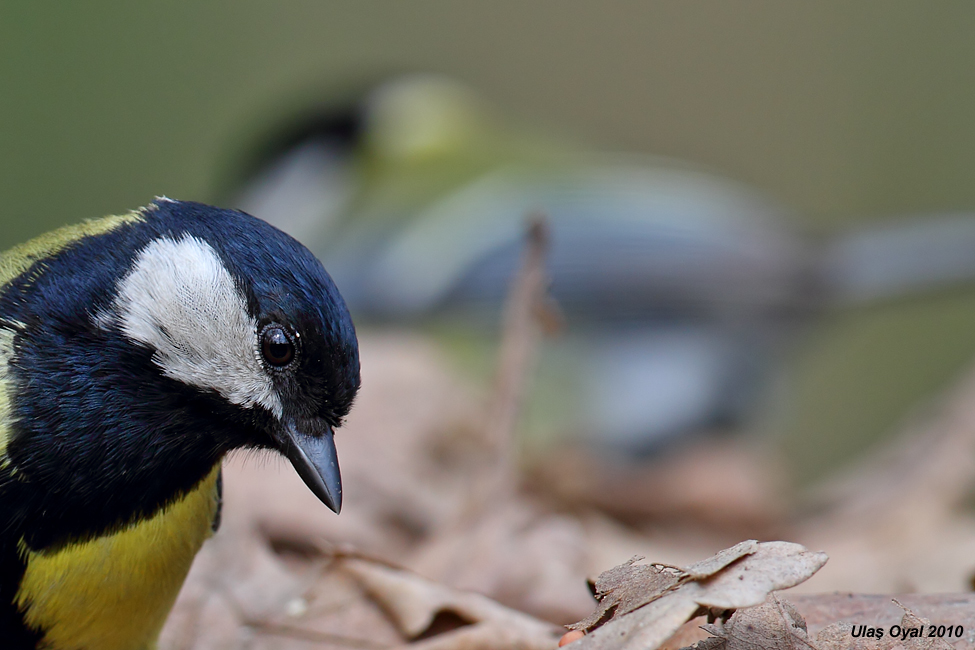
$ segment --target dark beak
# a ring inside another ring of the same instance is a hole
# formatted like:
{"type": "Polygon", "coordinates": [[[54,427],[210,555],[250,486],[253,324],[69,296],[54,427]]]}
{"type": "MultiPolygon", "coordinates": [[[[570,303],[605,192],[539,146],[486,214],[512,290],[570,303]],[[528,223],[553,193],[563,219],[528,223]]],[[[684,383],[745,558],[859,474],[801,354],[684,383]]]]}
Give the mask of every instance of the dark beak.
{"type": "Polygon", "coordinates": [[[284,436],[281,451],[287,457],[310,490],[327,506],[336,513],[340,513],[342,502],[342,490],[340,473],[332,429],[327,425],[316,426],[314,432],[305,431],[293,422],[287,421],[284,424],[284,436]]]}

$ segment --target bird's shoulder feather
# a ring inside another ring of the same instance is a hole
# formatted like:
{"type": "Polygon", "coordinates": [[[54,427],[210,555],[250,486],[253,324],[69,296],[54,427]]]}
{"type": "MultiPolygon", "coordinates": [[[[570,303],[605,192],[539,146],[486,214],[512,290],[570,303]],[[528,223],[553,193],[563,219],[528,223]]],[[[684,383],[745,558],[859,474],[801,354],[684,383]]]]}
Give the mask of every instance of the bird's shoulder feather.
{"type": "Polygon", "coordinates": [[[29,269],[36,262],[52,256],[77,241],[109,232],[126,223],[142,221],[145,215],[140,211],[134,211],[123,215],[114,215],[86,221],[78,224],[68,225],[41,235],[22,244],[16,246],[0,254],[0,289],[29,269]]]}

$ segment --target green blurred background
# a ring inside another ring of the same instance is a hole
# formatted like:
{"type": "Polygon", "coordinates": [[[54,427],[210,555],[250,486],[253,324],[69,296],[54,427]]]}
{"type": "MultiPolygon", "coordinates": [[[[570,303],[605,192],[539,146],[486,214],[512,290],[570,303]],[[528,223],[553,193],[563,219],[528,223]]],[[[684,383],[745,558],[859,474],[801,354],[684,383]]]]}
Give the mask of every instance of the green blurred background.
{"type": "MultiPolygon", "coordinates": [[[[3,248],[58,225],[141,206],[156,195],[214,202],[249,150],[275,124],[346,89],[401,71],[443,72],[476,88],[510,121],[597,149],[644,152],[686,159],[753,186],[796,211],[794,228],[824,236],[860,222],[919,212],[975,209],[975,6],[966,2],[738,2],[732,3],[535,1],[292,2],[34,3],[8,0],[0,5],[0,188],[3,248]]],[[[956,375],[975,355],[975,289],[956,289],[936,295],[829,315],[801,343],[788,382],[791,386],[785,439],[802,477],[812,476],[866,447],[956,375]]]]}

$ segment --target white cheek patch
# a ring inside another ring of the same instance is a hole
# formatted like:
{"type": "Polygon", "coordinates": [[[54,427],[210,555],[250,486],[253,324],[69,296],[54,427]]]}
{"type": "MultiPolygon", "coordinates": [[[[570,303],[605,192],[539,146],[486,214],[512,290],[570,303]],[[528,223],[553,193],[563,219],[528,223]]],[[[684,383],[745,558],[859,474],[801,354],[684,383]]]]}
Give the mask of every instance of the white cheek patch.
{"type": "Polygon", "coordinates": [[[169,238],[156,239],[140,252],[130,272],[120,283],[111,315],[99,314],[95,323],[116,322],[126,336],[155,350],[153,359],[166,376],[196,387],[215,390],[231,403],[250,408],[260,405],[279,418],[282,412],[281,402],[258,357],[257,324],[247,313],[244,299],[239,293],[231,276],[212,247],[204,241],[191,236],[185,236],[177,241],[169,238]]]}

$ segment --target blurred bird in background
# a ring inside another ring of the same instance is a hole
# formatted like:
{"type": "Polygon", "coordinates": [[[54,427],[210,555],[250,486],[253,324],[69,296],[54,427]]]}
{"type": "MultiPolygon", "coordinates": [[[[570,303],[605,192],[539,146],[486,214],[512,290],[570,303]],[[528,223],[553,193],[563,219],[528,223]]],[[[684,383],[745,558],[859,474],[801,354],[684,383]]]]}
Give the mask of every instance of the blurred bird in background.
{"type": "Polygon", "coordinates": [[[234,182],[232,202],[295,236],[322,257],[339,283],[353,313],[369,322],[404,323],[461,322],[488,335],[519,262],[526,215],[539,210],[549,219],[553,239],[548,260],[552,294],[566,316],[566,334],[547,345],[535,394],[543,430],[570,432],[607,453],[646,455],[696,433],[740,430],[753,421],[780,371],[783,354],[809,319],[827,310],[886,300],[975,279],[975,217],[967,214],[925,215],[822,240],[790,230],[790,211],[751,188],[675,160],[589,153],[504,124],[471,89],[441,76],[411,75],[378,84],[347,103],[323,109],[269,137],[234,182]]]}

